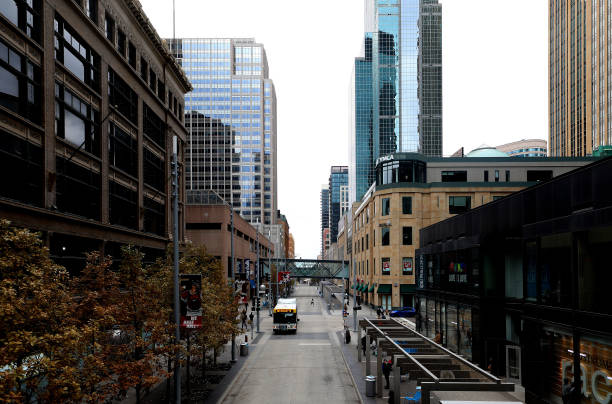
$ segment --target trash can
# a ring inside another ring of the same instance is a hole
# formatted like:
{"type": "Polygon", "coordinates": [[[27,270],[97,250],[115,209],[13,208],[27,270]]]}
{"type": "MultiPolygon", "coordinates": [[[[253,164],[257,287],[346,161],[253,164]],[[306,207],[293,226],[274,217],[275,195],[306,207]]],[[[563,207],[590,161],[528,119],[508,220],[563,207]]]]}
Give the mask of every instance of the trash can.
{"type": "Polygon", "coordinates": [[[375,397],[376,395],[376,376],[370,375],[368,377],[367,375],[365,379],[366,383],[366,396],[369,397],[375,397]]]}
{"type": "Polygon", "coordinates": [[[246,343],[241,343],[240,348],[240,356],[248,356],[248,344],[246,343]]]}

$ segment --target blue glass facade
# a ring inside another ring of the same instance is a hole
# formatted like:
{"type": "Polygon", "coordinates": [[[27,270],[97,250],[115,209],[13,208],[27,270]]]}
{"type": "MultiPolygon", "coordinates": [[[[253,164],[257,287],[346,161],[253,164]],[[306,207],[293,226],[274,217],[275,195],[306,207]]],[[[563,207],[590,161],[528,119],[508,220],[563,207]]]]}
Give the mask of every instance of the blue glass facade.
{"type": "Polygon", "coordinates": [[[329,181],[329,211],[330,243],[334,243],[337,242],[338,228],[338,222],[341,216],[341,187],[348,185],[348,166],[332,166],[329,181]]]}
{"type": "Polygon", "coordinates": [[[366,25],[364,45],[364,56],[355,59],[352,89],[352,103],[351,170],[351,201],[360,200],[374,180],[374,164],[377,158],[395,152],[418,152],[430,156],[442,156],[442,148],[441,6],[437,0],[367,0],[366,5],[366,25]]]}
{"type": "Polygon", "coordinates": [[[193,86],[193,91],[185,95],[186,126],[189,131],[188,146],[186,154],[186,186],[187,190],[210,189],[215,191],[248,221],[269,224],[275,223],[277,206],[276,165],[276,99],[273,82],[268,78],[268,67],[264,47],[251,39],[179,39],[167,41],[193,86]]]}

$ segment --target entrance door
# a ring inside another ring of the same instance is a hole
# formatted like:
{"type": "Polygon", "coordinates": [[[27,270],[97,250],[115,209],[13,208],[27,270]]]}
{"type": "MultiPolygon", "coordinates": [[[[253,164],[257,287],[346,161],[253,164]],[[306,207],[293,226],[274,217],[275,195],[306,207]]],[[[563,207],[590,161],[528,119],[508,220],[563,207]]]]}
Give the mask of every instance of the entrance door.
{"type": "Polygon", "coordinates": [[[391,295],[380,295],[381,297],[381,305],[383,309],[391,310],[392,306],[391,299],[391,295]]]}
{"type": "Polygon", "coordinates": [[[514,380],[520,384],[521,382],[521,356],[520,347],[515,345],[506,345],[506,378],[514,380]]]}

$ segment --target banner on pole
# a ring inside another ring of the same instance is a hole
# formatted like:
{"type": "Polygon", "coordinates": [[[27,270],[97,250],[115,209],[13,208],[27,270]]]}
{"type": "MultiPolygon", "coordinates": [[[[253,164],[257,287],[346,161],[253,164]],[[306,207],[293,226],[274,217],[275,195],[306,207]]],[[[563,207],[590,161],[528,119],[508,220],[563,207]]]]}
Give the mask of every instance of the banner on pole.
{"type": "Polygon", "coordinates": [[[200,274],[180,274],[180,319],[181,321],[180,326],[187,329],[194,329],[202,327],[202,293],[201,295],[202,280],[200,274]]]}

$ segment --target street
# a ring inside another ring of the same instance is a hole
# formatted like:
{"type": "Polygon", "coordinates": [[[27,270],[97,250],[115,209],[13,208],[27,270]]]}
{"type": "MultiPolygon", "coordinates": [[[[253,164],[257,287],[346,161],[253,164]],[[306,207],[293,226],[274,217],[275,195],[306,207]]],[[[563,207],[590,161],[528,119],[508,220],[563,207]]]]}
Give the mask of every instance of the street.
{"type": "Polygon", "coordinates": [[[330,316],[325,302],[318,296],[317,288],[313,286],[297,285],[292,296],[297,298],[299,323],[297,334],[272,335],[272,319],[266,311],[262,311],[261,334],[251,347],[250,356],[244,367],[229,389],[228,394],[220,401],[224,403],[311,403],[315,402],[358,403],[358,398],[340,351],[337,333],[343,327],[341,311],[334,310],[330,316]],[[314,297],[314,306],[310,303],[314,297]]]}

